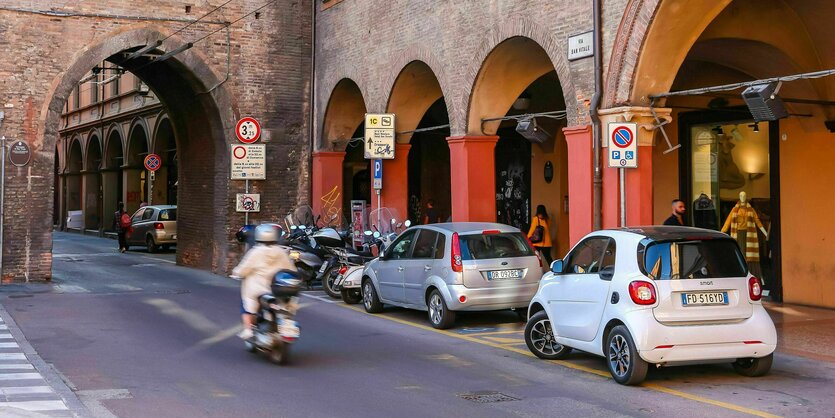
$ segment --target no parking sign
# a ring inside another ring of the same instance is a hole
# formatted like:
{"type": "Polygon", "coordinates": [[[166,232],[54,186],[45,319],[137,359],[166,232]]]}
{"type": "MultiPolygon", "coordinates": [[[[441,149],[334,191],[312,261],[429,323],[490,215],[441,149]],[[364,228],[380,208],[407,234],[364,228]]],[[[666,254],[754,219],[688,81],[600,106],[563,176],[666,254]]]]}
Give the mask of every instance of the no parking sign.
{"type": "Polygon", "coordinates": [[[608,167],[613,168],[637,168],[638,155],[637,154],[637,123],[608,123],[608,167]]]}

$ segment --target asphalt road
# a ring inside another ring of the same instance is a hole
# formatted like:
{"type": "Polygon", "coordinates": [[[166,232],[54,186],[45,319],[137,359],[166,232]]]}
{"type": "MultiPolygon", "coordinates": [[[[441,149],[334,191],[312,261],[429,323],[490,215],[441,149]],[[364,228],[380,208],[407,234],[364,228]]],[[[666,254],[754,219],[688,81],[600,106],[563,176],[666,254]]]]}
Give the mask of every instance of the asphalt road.
{"type": "Polygon", "coordinates": [[[323,292],[306,292],[298,317],[302,339],[293,347],[289,366],[274,366],[263,357],[246,352],[234,334],[238,331],[239,293],[237,281],[174,265],[174,253],[150,256],[140,249],[122,255],[115,251],[115,241],[61,233],[55,233],[54,284],[0,287],[0,301],[46,364],[52,364],[92,415],[130,417],[255,416],[307,417],[412,416],[498,417],[509,416],[742,416],[746,415],[833,416],[835,403],[831,393],[835,379],[835,364],[779,354],[772,374],[755,380],[736,375],[728,365],[698,366],[652,370],[644,387],[626,387],[615,384],[605,371],[602,359],[577,353],[566,362],[548,362],[533,358],[520,340],[519,325],[513,313],[463,314],[456,329],[440,332],[429,328],[422,313],[391,308],[379,316],[328,299],[323,292]],[[468,394],[492,394],[485,399],[499,402],[474,402],[468,394]]]}

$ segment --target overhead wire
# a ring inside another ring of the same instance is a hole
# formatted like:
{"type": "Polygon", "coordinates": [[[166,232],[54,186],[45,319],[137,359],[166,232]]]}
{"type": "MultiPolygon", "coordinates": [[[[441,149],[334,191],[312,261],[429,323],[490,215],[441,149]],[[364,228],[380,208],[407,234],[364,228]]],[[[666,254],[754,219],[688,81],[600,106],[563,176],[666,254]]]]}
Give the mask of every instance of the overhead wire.
{"type": "Polygon", "coordinates": [[[162,43],[163,42],[172,37],[180,33],[189,27],[198,22],[199,22],[206,17],[219,10],[230,3],[235,0],[227,0],[227,1],[208,12],[195,20],[190,22],[181,28],[162,39],[162,43]]]}

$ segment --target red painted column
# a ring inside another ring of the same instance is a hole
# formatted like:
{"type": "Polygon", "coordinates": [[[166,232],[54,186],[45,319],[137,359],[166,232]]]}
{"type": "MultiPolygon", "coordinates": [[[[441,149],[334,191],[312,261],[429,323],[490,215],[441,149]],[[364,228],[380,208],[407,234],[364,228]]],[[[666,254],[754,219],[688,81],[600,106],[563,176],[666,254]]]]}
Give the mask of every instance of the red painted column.
{"type": "Polygon", "coordinates": [[[342,189],[343,185],[342,177],[343,163],[345,152],[318,152],[313,154],[312,171],[312,206],[314,214],[326,216],[325,211],[341,211],[344,192],[342,189]]]}
{"type": "Polygon", "coordinates": [[[569,235],[570,245],[574,245],[584,236],[593,230],[593,167],[592,132],[591,126],[578,126],[562,128],[567,142],[568,156],[569,228],[569,235]]]}
{"type": "MultiPolygon", "coordinates": [[[[396,209],[399,215],[403,220],[407,219],[408,211],[408,160],[411,144],[396,144],[395,149],[395,159],[387,160],[383,160],[383,188],[381,192],[381,202],[383,207],[392,208],[396,209]]],[[[371,200],[372,210],[377,208],[377,197],[376,192],[373,188],[373,162],[372,165],[372,193],[371,200]]]]}
{"type": "Polygon", "coordinates": [[[499,138],[498,136],[458,136],[447,138],[450,150],[452,208],[452,222],[496,222],[495,153],[495,146],[499,138]]]}

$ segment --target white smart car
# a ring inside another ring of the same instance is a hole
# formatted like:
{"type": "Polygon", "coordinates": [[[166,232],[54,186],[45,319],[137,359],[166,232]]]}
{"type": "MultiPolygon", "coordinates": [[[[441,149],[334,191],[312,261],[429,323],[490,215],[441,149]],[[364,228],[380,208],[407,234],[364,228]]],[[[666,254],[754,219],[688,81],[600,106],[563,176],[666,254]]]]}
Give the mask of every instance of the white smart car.
{"type": "Polygon", "coordinates": [[[700,363],[730,362],[738,373],[748,376],[762,376],[770,370],[777,339],[774,324],[761,303],[762,287],[760,280],[750,274],[736,242],[726,235],[715,231],[694,228],[653,226],[640,228],[598,231],[588,235],[571,250],[564,260],[555,260],[540,282],[539,289],[529,305],[529,316],[525,332],[526,345],[536,356],[546,359],[563,359],[574,349],[603,356],[614,379],[620,384],[636,384],[644,380],[650,363],[660,366],[700,363]]]}

